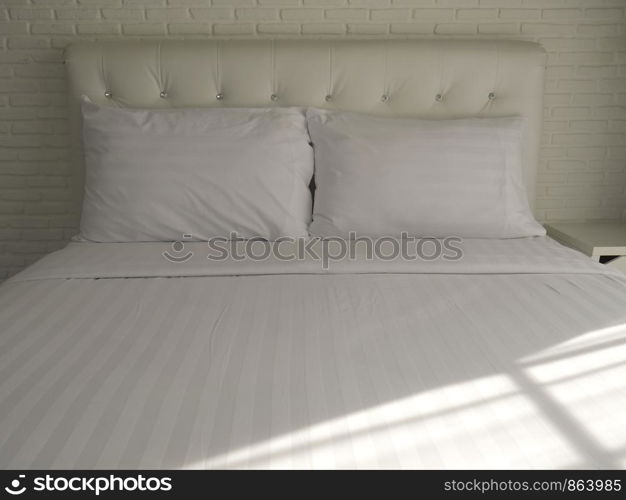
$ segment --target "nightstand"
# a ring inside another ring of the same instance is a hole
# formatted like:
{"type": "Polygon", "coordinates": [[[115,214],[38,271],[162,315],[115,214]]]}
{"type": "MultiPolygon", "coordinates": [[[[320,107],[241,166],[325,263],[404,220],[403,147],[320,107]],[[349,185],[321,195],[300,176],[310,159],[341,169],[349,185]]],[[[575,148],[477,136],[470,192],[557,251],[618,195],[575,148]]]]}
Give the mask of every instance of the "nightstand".
{"type": "Polygon", "coordinates": [[[559,242],[565,245],[580,251],[595,260],[626,272],[626,222],[590,222],[586,223],[555,223],[545,224],[548,235],[559,242]]]}

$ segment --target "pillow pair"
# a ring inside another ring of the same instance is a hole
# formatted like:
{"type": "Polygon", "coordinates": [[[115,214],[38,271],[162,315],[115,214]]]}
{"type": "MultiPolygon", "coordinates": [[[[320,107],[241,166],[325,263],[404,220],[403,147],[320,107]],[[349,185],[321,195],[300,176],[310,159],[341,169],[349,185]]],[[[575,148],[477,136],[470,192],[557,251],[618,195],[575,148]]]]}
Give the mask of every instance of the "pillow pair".
{"type": "Polygon", "coordinates": [[[98,106],[85,99],[83,103],[83,127],[86,168],[86,182],[80,236],[91,241],[173,241],[185,237],[204,241],[212,237],[277,239],[281,237],[301,238],[310,234],[323,237],[377,236],[448,236],[502,238],[543,234],[543,228],[531,217],[521,179],[521,119],[482,119],[435,121],[377,118],[357,114],[311,109],[305,114],[297,108],[138,110],[98,106]],[[314,169],[315,150],[316,197],[312,223],[310,182],[314,169]]]}

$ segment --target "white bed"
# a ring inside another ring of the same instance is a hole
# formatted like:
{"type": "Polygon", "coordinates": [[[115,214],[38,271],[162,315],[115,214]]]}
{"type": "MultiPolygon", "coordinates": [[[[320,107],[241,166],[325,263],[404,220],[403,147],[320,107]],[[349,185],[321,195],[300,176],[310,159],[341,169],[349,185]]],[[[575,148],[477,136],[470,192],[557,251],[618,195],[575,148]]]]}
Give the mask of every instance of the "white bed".
{"type": "MultiPolygon", "coordinates": [[[[186,243],[193,257],[183,264],[168,262],[162,255],[170,243],[74,243],[48,256],[0,286],[0,468],[187,468],[238,467],[597,468],[626,468],[626,278],[545,237],[500,240],[465,240],[462,260],[372,262],[362,258],[334,263],[326,270],[316,261],[211,262],[204,243],[186,243]]],[[[84,93],[95,101],[123,106],[152,107],[203,105],[314,105],[391,115],[450,116],[526,116],[531,131],[525,145],[525,178],[532,198],[542,107],[543,50],[533,44],[506,42],[282,42],[186,42],[78,45],[68,52],[68,63],[74,98],[84,93]]]]}

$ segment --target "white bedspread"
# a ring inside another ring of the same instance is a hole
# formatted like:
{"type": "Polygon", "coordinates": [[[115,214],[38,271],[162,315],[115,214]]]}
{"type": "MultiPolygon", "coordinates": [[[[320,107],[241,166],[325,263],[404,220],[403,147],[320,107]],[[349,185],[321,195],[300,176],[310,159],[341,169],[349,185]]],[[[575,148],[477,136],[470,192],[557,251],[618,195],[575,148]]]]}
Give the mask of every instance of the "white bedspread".
{"type": "Polygon", "coordinates": [[[195,255],[185,264],[168,263],[161,255],[169,244],[74,244],[41,260],[0,287],[0,468],[405,467],[432,468],[552,468],[626,467],[626,279],[543,237],[519,240],[463,242],[464,258],[456,262],[343,261],[323,270],[318,262],[211,262],[202,244],[186,245],[195,255]]]}

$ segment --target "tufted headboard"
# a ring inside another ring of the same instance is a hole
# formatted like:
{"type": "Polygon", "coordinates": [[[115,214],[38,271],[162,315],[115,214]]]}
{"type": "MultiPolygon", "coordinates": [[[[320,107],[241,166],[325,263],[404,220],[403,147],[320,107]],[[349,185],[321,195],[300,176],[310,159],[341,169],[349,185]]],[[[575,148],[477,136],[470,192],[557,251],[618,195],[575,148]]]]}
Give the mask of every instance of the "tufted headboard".
{"type": "MultiPolygon", "coordinates": [[[[283,106],[310,106],[348,110],[381,115],[441,118],[464,117],[486,117],[520,115],[528,118],[528,128],[524,152],[524,176],[531,204],[533,204],[543,108],[542,104],[545,52],[540,45],[528,42],[475,40],[398,40],[370,41],[282,40],[226,41],[208,40],[172,41],[91,42],[72,45],[67,49],[66,61],[71,91],[71,104],[74,127],[79,125],[78,98],[84,94],[99,104],[140,108],[208,106],[252,107],[283,106]]],[[[82,194],[82,156],[76,147],[78,168],[75,176],[78,202],[82,194]]],[[[73,137],[81,137],[75,127],[73,137]]]]}

